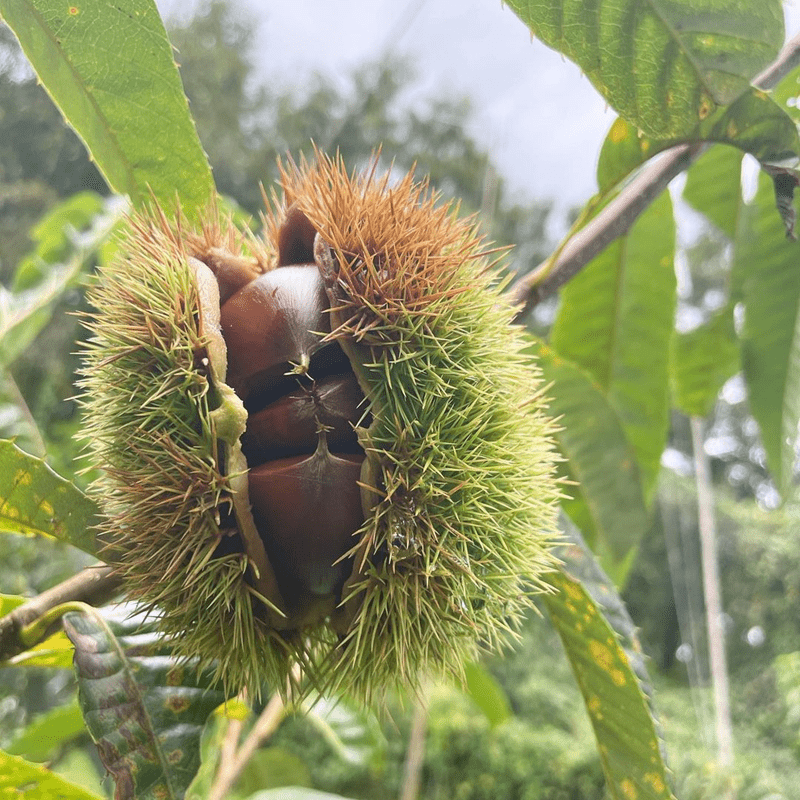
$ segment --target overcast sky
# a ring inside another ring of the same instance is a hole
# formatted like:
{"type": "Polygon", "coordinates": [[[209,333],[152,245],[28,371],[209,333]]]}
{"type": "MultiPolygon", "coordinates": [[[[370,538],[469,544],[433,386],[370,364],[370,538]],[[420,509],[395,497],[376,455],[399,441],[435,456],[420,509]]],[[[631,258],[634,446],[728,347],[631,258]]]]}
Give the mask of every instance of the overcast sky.
{"type": "MultiPolygon", "coordinates": [[[[236,4],[252,10],[260,20],[257,39],[263,43],[259,65],[263,77],[276,76],[283,83],[303,83],[315,69],[341,79],[355,66],[388,52],[411,56],[417,66],[422,92],[471,94],[474,104],[474,136],[487,147],[510,187],[526,196],[554,198],[561,209],[584,202],[595,190],[594,173],[600,146],[615,115],[574,64],[535,40],[516,16],[498,0],[264,0],[232,0],[236,4]]],[[[203,5],[203,0],[156,0],[163,12],[181,12],[203,5]]],[[[789,35],[800,30],[800,0],[786,2],[789,35]]]]}

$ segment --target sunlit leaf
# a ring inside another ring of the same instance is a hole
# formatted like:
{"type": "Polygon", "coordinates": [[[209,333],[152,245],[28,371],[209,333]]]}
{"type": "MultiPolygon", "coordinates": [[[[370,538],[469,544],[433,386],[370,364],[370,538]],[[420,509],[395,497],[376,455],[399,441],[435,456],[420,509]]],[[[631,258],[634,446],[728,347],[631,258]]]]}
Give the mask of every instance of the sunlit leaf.
{"type": "Polygon", "coordinates": [[[702,141],[729,145],[753,156],[764,164],[781,163],[797,166],[800,155],[800,139],[794,122],[787,112],[766,93],[755,89],[749,89],[729,107],[719,109],[704,120],[693,131],[675,138],[652,138],[644,135],[633,125],[621,118],[614,122],[603,144],[598,164],[598,183],[601,190],[609,189],[654,155],[677,144],[702,141]]]}
{"type": "Polygon", "coordinates": [[[599,0],[590,4],[579,0],[509,0],[509,5],[542,41],[576,62],[606,100],[627,120],[650,136],[664,139],[690,132],[719,105],[728,105],[747,89],[750,79],[775,58],[784,39],[783,16],[780,0],[599,0]]]}
{"type": "Polygon", "coordinates": [[[7,750],[10,754],[23,756],[34,761],[44,761],[51,757],[54,751],[85,732],[83,720],[77,698],[68,704],[56,707],[34,718],[12,741],[7,750]]]}
{"type": "Polygon", "coordinates": [[[200,765],[200,737],[207,718],[225,698],[211,682],[208,670],[198,674],[195,664],[177,661],[156,634],[152,623],[144,624],[140,618],[121,615],[124,621],[107,622],[97,614],[70,613],[64,616],[63,625],[75,648],[75,665],[78,678],[80,703],[84,718],[104,764],[115,780],[118,800],[181,800],[200,765]]]}
{"type": "Polygon", "coordinates": [[[71,669],[73,665],[73,645],[62,631],[58,631],[43,641],[26,651],[14,656],[3,663],[3,666],[12,666],[71,669]]]}
{"type": "Polygon", "coordinates": [[[39,765],[30,763],[19,757],[0,751],[0,797],[16,800],[104,800],[101,796],[92,793],[87,790],[72,784],[39,765]]]}
{"type": "MultiPolygon", "coordinates": [[[[604,392],[582,368],[563,358],[546,345],[540,345],[540,362],[545,378],[553,387],[549,390],[551,414],[559,418],[561,428],[557,436],[560,449],[568,460],[571,474],[579,483],[579,492],[598,535],[593,548],[616,581],[622,582],[629,567],[637,545],[649,524],[635,451],[626,438],[620,419],[604,392]]],[[[571,516],[581,518],[567,505],[571,516]]],[[[569,485],[564,491],[571,493],[569,485]]]]}
{"type": "Polygon", "coordinates": [[[43,460],[24,453],[12,442],[3,439],[0,443],[0,530],[31,535],[35,534],[51,536],[70,543],[95,556],[97,552],[94,528],[96,521],[96,505],[73,484],[55,473],[43,460]]]}
{"type": "Polygon", "coordinates": [[[153,0],[127,0],[123,3],[112,0],[0,0],[0,14],[17,36],[29,61],[64,115],[86,143],[91,154],[115,192],[129,195],[136,205],[148,198],[150,190],[165,207],[173,206],[177,195],[190,216],[211,198],[214,188],[210,170],[195,130],[169,42],[153,0]]]}
{"type": "Polygon", "coordinates": [[[653,491],[668,430],[668,375],[669,345],[674,325],[675,277],[673,263],[675,232],[670,198],[665,193],[639,218],[627,235],[610,245],[564,287],[550,342],[555,351],[590,374],[618,414],[627,438],[633,447],[646,499],[653,491]]]}
{"type": "Polygon", "coordinates": [[[565,562],[563,569],[548,578],[556,593],[541,598],[560,637],[582,693],[594,729],[610,796],[616,800],[674,800],[669,786],[658,734],[649,703],[644,661],[635,633],[635,628],[613,586],[581,543],[576,533],[568,533],[569,542],[559,555],[565,562]]]}

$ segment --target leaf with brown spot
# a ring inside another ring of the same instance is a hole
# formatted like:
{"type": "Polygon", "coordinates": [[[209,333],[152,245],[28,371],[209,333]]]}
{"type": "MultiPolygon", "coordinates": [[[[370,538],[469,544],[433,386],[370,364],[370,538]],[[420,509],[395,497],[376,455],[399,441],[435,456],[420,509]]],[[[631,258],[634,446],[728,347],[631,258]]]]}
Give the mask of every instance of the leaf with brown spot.
{"type": "Polygon", "coordinates": [[[200,736],[208,716],[226,698],[211,681],[212,671],[197,672],[191,664],[178,666],[168,647],[155,633],[155,624],[127,614],[124,608],[109,621],[97,614],[70,613],[64,617],[64,627],[75,648],[75,666],[78,678],[80,704],[86,725],[96,744],[102,760],[116,783],[115,800],[181,800],[200,765],[200,736]]]}

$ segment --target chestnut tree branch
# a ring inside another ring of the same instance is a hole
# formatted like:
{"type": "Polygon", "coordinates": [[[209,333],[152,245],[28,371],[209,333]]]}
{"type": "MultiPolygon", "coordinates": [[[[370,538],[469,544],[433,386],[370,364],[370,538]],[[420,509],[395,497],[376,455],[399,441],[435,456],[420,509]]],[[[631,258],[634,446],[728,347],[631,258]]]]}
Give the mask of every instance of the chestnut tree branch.
{"type": "MultiPolygon", "coordinates": [[[[55,607],[70,602],[82,602],[92,605],[100,605],[111,600],[119,591],[122,582],[110,566],[98,563],[85,569],[27,602],[19,606],[0,619],[0,662],[12,657],[29,649],[34,643],[25,641],[21,634],[24,628],[34,622],[55,607]]],[[[47,628],[45,635],[49,635],[58,626],[57,622],[47,628]]]]}
{"type": "MultiPolygon", "coordinates": [[[[567,241],[552,261],[548,259],[532,271],[516,280],[507,291],[512,304],[519,307],[518,319],[543,299],[556,291],[572,278],[611,243],[628,232],[636,220],[664,190],[672,179],[692,164],[708,145],[702,142],[675,146],[663,152],[660,157],[623,188],[613,200],[585,226],[567,241]]],[[[754,85],[764,90],[773,89],[800,61],[800,33],[787,42],[776,60],[754,80],[754,85]]]]}

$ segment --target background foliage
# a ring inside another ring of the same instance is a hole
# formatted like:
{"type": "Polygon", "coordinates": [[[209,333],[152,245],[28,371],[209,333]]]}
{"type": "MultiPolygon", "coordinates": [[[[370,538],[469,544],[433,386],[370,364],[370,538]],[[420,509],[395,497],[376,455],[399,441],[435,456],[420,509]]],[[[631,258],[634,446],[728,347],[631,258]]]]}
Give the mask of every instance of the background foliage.
{"type": "MultiPolygon", "coordinates": [[[[770,96],[747,87],[777,54],[783,38],[779,3],[695,0],[667,3],[597,3],[594,16],[573,17],[572,3],[510,3],[536,35],[576,61],[619,114],[600,155],[597,196],[577,214],[573,234],[588,226],[651,155],[678,142],[717,142],[689,170],[684,190],[662,195],[629,230],[527,318],[563,427],[560,439],[567,476],[578,481],[564,508],[624,595],[633,623],[610,585],[574,545],[566,551],[560,606],[541,609],[556,621],[585,697],[581,698],[550,622],[532,615],[516,651],[472,667],[467,688],[438,684],[430,688],[420,794],[431,798],[538,798],[669,797],[636,751],[658,743],[640,722],[619,746],[592,707],[590,683],[603,677],[599,653],[580,661],[602,637],[625,668],[643,673],[632,623],[641,628],[678,798],[714,798],[729,790],[748,800],[791,796],[800,755],[797,733],[800,706],[795,451],[799,407],[797,243],[786,238],[787,207],[778,215],[772,177],[763,171],[754,195],[743,190],[742,153],[773,170],[797,166],[797,72],[788,73],[770,96]],[[736,736],[741,755],[733,772],[715,767],[710,704],[687,414],[708,416],[707,449],[715,478],[736,736]],[[569,599],[613,628],[575,637],[569,599]],[[703,20],[704,30],[688,30],[689,19],[703,20]]],[[[530,273],[555,248],[544,233],[552,205],[546,198],[512,201],[488,153],[465,132],[471,111],[467,98],[434,96],[410,103],[414,66],[400,60],[361,65],[344,88],[319,75],[308,86],[277,90],[254,79],[254,25],[222,0],[213,0],[195,17],[170,27],[199,140],[193,133],[154,5],[137,0],[116,36],[117,71],[102,75],[107,59],[72,47],[75,31],[101,42],[104,33],[47,1],[0,2],[0,12],[24,43],[48,90],[92,149],[97,167],[26,64],[8,28],[0,30],[0,433],[18,445],[3,444],[1,475],[30,475],[36,499],[12,481],[1,493],[2,613],[73,574],[91,559],[59,538],[93,551],[84,521],[91,515],[74,486],[68,514],[45,512],[60,484],[32,454],[81,486],[74,380],[76,339],[83,335],[72,311],[84,309],[82,283],[114,250],[109,237],[124,208],[107,183],[137,202],[147,185],[169,202],[177,188],[190,209],[212,182],[202,152],[208,155],[217,189],[248,216],[262,205],[257,180],[272,186],[278,154],[310,152],[310,140],[358,167],[381,145],[383,163],[428,174],[442,194],[461,198],[464,213],[478,212],[495,242],[517,245],[508,265],[513,277],[530,273]],[[149,105],[157,98],[124,82],[141,59],[163,84],[158,107],[175,110],[155,150],[134,124],[119,140],[113,119],[152,125],[154,119],[107,103],[110,95],[149,105]],[[63,22],[64,42],[44,42],[54,22],[63,22]],[[153,41],[153,54],[136,51],[141,41],[153,41]]],[[[129,685],[146,688],[147,725],[121,732],[150,743],[162,765],[152,777],[129,774],[140,755],[121,755],[117,780],[141,796],[202,797],[212,783],[219,747],[229,722],[213,693],[177,714],[187,744],[183,771],[164,766],[169,707],[152,705],[168,685],[197,692],[205,679],[176,673],[149,628],[73,614],[65,622],[77,652],[77,678],[64,635],[10,660],[0,672],[0,772],[30,798],[49,796],[60,773],[74,784],[63,796],[86,798],[112,791],[86,729],[107,748],[122,717],[92,718],[110,697],[91,693],[87,680],[97,680],[91,654],[100,644],[122,664],[117,709],[130,700],[129,685]]],[[[290,713],[249,764],[231,796],[266,799],[280,785],[310,787],[350,797],[395,797],[402,790],[413,703],[396,697],[382,716],[326,702],[290,713]]],[[[110,4],[94,0],[80,7],[101,17],[110,4]]],[[[613,688],[599,691],[607,710],[619,706],[613,688]]],[[[249,731],[260,708],[242,712],[249,731]]],[[[630,695],[645,709],[637,680],[630,695]]]]}

